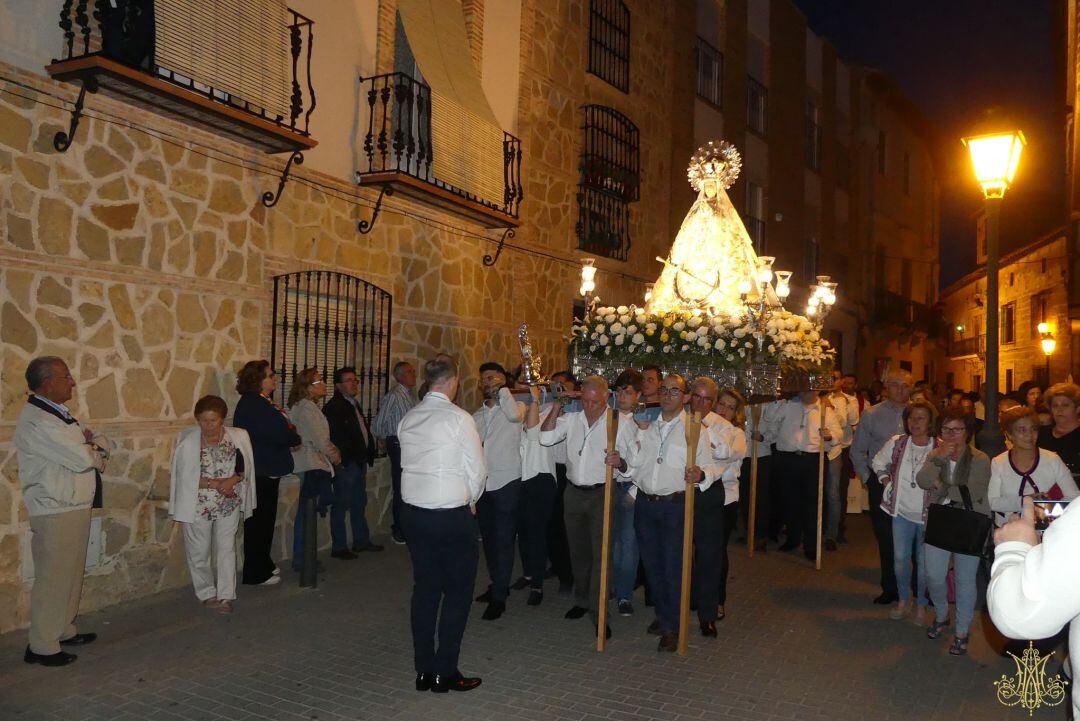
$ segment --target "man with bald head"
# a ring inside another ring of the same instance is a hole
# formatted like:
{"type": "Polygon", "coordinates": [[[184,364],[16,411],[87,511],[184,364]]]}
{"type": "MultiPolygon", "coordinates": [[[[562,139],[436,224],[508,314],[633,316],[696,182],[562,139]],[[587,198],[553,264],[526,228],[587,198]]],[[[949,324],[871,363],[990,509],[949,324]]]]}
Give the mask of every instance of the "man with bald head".
{"type": "Polygon", "coordinates": [[[872,470],[870,464],[873,458],[889,439],[898,434],[904,433],[903,415],[913,387],[911,373],[901,368],[888,373],[885,383],[888,394],[887,399],[865,410],[859,421],[851,448],[851,462],[868,490],[871,518],[880,556],[882,594],[874,599],[874,604],[889,605],[898,599],[897,584],[894,568],[891,519],[880,507],[883,494],[883,487],[872,470]]]}
{"type": "Polygon", "coordinates": [[[35,576],[31,599],[29,643],[24,654],[24,661],[49,666],[64,666],[76,660],[76,655],[63,651],[61,646],[79,646],[94,642],[96,633],[77,633],[75,622],[80,602],[92,507],[100,504],[100,473],[108,455],[108,441],[84,427],[72,416],[66,404],[72,398],[75,382],[65,362],[58,357],[46,356],[32,359],[24,376],[31,394],[18,419],[14,436],[20,482],[32,532],[31,547],[35,576]]]}

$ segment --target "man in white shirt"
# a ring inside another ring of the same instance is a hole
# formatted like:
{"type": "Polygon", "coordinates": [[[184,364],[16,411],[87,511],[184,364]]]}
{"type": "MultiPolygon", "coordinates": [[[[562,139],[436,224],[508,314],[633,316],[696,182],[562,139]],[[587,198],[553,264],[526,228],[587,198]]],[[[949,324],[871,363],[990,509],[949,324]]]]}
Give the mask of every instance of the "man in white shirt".
{"type": "MultiPolygon", "coordinates": [[[[634,520],[636,491],[631,478],[620,475],[615,478],[616,483],[612,501],[613,525],[612,537],[614,590],[619,614],[625,617],[633,615],[632,600],[640,559],[634,520]]],[[[615,399],[620,425],[634,426],[634,414],[642,395],[642,374],[635,369],[630,368],[623,371],[615,380],[615,399]]]]}
{"type": "MultiPolygon", "coordinates": [[[[728,493],[723,482],[700,484],[695,491],[694,522],[694,573],[693,586],[700,630],[704,637],[717,637],[715,623],[721,618],[719,593],[725,543],[729,532],[725,527],[725,507],[728,502],[728,493]]],[[[715,480],[731,479],[736,485],[737,500],[738,460],[733,456],[732,441],[740,432],[727,420],[714,410],[720,391],[714,380],[699,376],[690,386],[689,403],[691,411],[701,414],[703,428],[699,446],[708,450],[711,464],[716,465],[723,477],[715,480]]]]}
{"type": "Polygon", "coordinates": [[[31,551],[35,569],[35,577],[31,595],[29,641],[23,661],[52,667],[65,666],[78,658],[60,648],[89,644],[97,638],[95,633],[78,633],[75,624],[81,595],[92,508],[100,506],[100,477],[108,452],[109,442],[103,437],[79,425],[65,404],[72,398],[75,382],[65,362],[54,355],[32,359],[25,372],[27,387],[32,393],[19,416],[14,435],[19,478],[32,532],[31,551]]]}
{"type": "MultiPolygon", "coordinates": [[[[564,496],[564,515],[574,581],[574,605],[564,616],[569,619],[577,619],[588,613],[595,627],[598,623],[599,578],[604,507],[605,462],[609,451],[607,447],[608,428],[607,417],[609,390],[607,381],[599,376],[590,376],[582,381],[580,397],[583,411],[564,414],[561,405],[545,419],[541,427],[541,444],[553,445],[565,440],[567,447],[567,473],[569,482],[564,496]]],[[[624,451],[632,441],[637,427],[620,424],[617,429],[616,448],[624,451]]],[[[610,628],[604,631],[610,637],[610,628]]]]}
{"type": "Polygon", "coordinates": [[[782,484],[781,492],[786,511],[787,538],[780,551],[790,551],[802,544],[805,556],[810,560],[816,560],[816,535],[818,492],[819,454],[821,443],[825,444],[826,454],[842,433],[836,414],[826,406],[824,434],[821,429],[820,403],[815,391],[804,391],[796,398],[785,401],[779,411],[774,477],[782,484]]]}
{"type": "Polygon", "coordinates": [[[844,474],[847,465],[845,459],[849,460],[849,450],[858,421],[858,403],[854,397],[849,398],[843,389],[843,375],[840,370],[833,370],[834,388],[827,397],[827,401],[836,415],[841,429],[841,435],[827,453],[826,499],[825,508],[825,549],[829,551],[837,551],[837,544],[841,537],[842,523],[845,515],[847,484],[844,474]]]}
{"type": "Polygon", "coordinates": [[[854,441],[854,437],[861,415],[860,403],[857,394],[857,379],[854,374],[848,373],[841,376],[841,390],[848,404],[848,426],[852,430],[849,438],[847,434],[847,427],[845,433],[846,444],[841,454],[842,459],[839,494],[841,502],[841,508],[837,541],[841,543],[847,543],[846,534],[846,514],[848,494],[851,479],[854,475],[854,467],[851,457],[851,446],[854,441]]]}
{"type": "MultiPolygon", "coordinates": [[[[555,465],[556,485],[556,492],[549,518],[548,533],[548,557],[550,561],[550,573],[559,579],[559,594],[570,595],[573,590],[573,571],[571,567],[569,549],[565,524],[564,503],[565,491],[569,483],[567,475],[567,445],[564,441],[548,447],[555,465]]],[[[578,382],[569,371],[564,370],[551,374],[552,391],[557,397],[556,403],[568,403],[578,396],[578,382]]],[[[542,417],[547,418],[546,412],[542,417]]]]}
{"type": "Polygon", "coordinates": [[[541,407],[541,395],[539,386],[530,386],[531,402],[526,411],[525,427],[521,440],[522,476],[518,518],[518,547],[521,558],[523,575],[510,587],[514,590],[530,589],[527,604],[531,606],[541,605],[543,598],[543,588],[547,564],[549,522],[557,492],[556,474],[553,449],[540,444],[540,419],[552,410],[552,403],[541,407]]]}
{"type": "MultiPolygon", "coordinates": [[[[760,404],[757,434],[756,454],[758,460],[756,490],[755,529],[755,545],[760,550],[766,550],[768,539],[776,541],[783,522],[783,509],[773,484],[772,464],[773,460],[773,445],[776,440],[776,423],[781,401],[773,401],[760,404]]],[[[747,406],[744,411],[745,418],[744,426],[747,454],[743,460],[739,478],[740,489],[739,508],[741,526],[746,529],[748,537],[753,448],[753,414],[756,404],[747,406]]]]}
{"type": "Polygon", "coordinates": [[[526,405],[514,399],[507,385],[507,372],[498,362],[486,362],[480,366],[480,383],[485,403],[472,415],[480,437],[488,472],[485,492],[477,505],[477,514],[489,577],[489,588],[475,600],[489,604],[481,617],[485,620],[496,620],[504,613],[513,569],[515,536],[521,487],[522,460],[521,453],[522,424],[525,418],[526,405]]]}
{"type": "Polygon", "coordinates": [[[461,641],[467,621],[478,564],[477,529],[474,506],[483,494],[487,471],[481,442],[471,415],[452,403],[458,389],[457,365],[448,356],[440,356],[424,365],[429,391],[422,401],[406,413],[395,432],[401,446],[402,482],[402,522],[413,567],[414,582],[411,615],[417,690],[443,693],[449,690],[468,691],[480,685],[481,679],[464,677],[457,666],[461,641]],[[435,650],[436,632],[440,646],[435,650]]]}
{"type": "Polygon", "coordinates": [[[676,650],[679,621],[685,501],[688,484],[695,483],[706,491],[717,476],[711,464],[711,450],[707,431],[700,436],[694,460],[689,463],[686,439],[687,414],[683,407],[688,400],[686,381],[678,374],[669,374],[663,380],[659,391],[661,416],[644,430],[639,428],[625,458],[617,451],[610,456],[619,471],[630,476],[638,490],[635,508],[635,524],[641,556],[648,577],[657,620],[647,630],[660,635],[658,651],[671,652],[676,650]]]}

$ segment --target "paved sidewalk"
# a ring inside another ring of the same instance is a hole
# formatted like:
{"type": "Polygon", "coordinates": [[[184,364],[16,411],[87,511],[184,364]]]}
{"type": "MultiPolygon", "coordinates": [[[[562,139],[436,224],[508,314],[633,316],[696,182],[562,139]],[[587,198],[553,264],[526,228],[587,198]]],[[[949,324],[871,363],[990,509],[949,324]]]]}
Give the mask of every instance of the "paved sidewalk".
{"type": "MultiPolygon", "coordinates": [[[[295,574],[285,570],[284,584],[267,588],[242,587],[236,613],[227,618],[202,609],[187,588],[82,617],[81,629],[100,632],[99,642],[80,650],[78,663],[60,670],[23,664],[24,632],[0,636],[0,720],[149,721],[278,719],[332,721],[351,719],[483,720],[540,719],[643,721],[817,719],[895,721],[1027,718],[1026,712],[998,705],[992,682],[1015,668],[991,650],[977,621],[968,658],[949,657],[946,640],[930,641],[910,622],[889,621],[886,611],[874,605],[876,565],[868,521],[852,517],[853,545],[826,555],[826,569],[817,573],[801,556],[771,552],[748,560],[745,547],[734,544],[727,619],[720,624],[720,640],[702,639],[694,625],[688,657],[656,653],[656,638],[644,634],[651,616],[638,597],[633,618],[612,618],[614,635],[605,654],[596,653],[590,623],[562,619],[571,601],[550,589],[542,607],[526,607],[524,591],[512,594],[506,615],[497,622],[482,622],[477,603],[465,637],[461,670],[484,677],[483,687],[470,693],[441,695],[414,692],[408,613],[411,573],[406,548],[397,545],[348,563],[324,557],[327,568],[316,591],[297,588],[295,574]]],[[[1064,719],[1064,708],[1038,711],[1038,719],[1064,719]]],[[[482,564],[478,587],[486,584],[482,564]]]]}

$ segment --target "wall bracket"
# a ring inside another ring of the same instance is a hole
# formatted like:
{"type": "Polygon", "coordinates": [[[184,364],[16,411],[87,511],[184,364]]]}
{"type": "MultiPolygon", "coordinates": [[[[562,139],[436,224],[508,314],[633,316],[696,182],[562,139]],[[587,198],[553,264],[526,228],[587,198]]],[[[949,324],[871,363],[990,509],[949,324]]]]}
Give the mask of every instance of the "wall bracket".
{"type": "Polygon", "coordinates": [[[81,86],[79,94],[75,102],[67,132],[61,131],[56,132],[53,139],[53,146],[60,153],[66,152],[73,142],[80,121],[83,113],[84,101],[86,93],[95,93],[98,89],[96,79],[91,76],[84,79],[81,86]]]}
{"type": "Polygon", "coordinates": [[[371,232],[376,222],[380,212],[384,196],[388,197],[394,195],[394,189],[389,183],[385,183],[381,187],[380,193],[376,200],[370,220],[360,220],[358,223],[358,229],[361,234],[367,234],[371,232]]]}
{"type": "Polygon", "coordinates": [[[280,199],[285,185],[289,177],[292,166],[294,162],[298,165],[302,165],[304,161],[303,153],[299,151],[294,151],[290,156],[282,172],[277,189],[276,194],[269,191],[263,193],[261,199],[262,203],[269,208],[274,207],[280,199]]]}
{"type": "Polygon", "coordinates": [[[494,257],[489,254],[485,254],[482,260],[484,266],[489,267],[494,266],[497,262],[508,238],[514,238],[516,234],[514,228],[507,227],[500,238],[494,257]]]}

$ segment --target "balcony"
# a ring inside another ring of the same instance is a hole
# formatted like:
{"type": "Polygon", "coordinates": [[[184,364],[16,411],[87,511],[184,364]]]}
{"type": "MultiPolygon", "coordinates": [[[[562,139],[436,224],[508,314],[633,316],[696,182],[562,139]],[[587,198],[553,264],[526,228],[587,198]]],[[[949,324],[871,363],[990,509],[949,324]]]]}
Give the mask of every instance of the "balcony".
{"type": "Polygon", "coordinates": [[[309,133],[309,119],[316,106],[310,68],[313,21],[273,0],[250,0],[259,10],[240,14],[231,4],[177,0],[97,0],[90,12],[86,1],[65,0],[61,9],[59,26],[63,31],[63,56],[45,68],[53,79],[81,83],[84,92],[99,92],[191,124],[268,153],[291,152],[316,146],[309,133]]]}
{"type": "Polygon", "coordinates": [[[985,350],[985,335],[981,334],[979,335],[966,338],[951,338],[948,347],[948,356],[953,359],[958,359],[968,357],[980,357],[985,350]]]}
{"type": "Polygon", "coordinates": [[[439,101],[429,86],[404,73],[396,72],[361,79],[362,106],[360,131],[363,135],[361,165],[356,177],[359,185],[390,187],[396,193],[473,220],[488,228],[517,227],[522,193],[520,174],[522,154],[520,139],[487,123],[464,123],[468,131],[464,137],[448,135],[437,106],[439,101]]]}
{"type": "Polygon", "coordinates": [[[898,293],[887,291],[879,291],[875,293],[874,308],[871,319],[874,324],[887,326],[906,332],[915,333],[925,336],[943,338],[946,329],[944,320],[939,307],[916,302],[898,293]]]}

